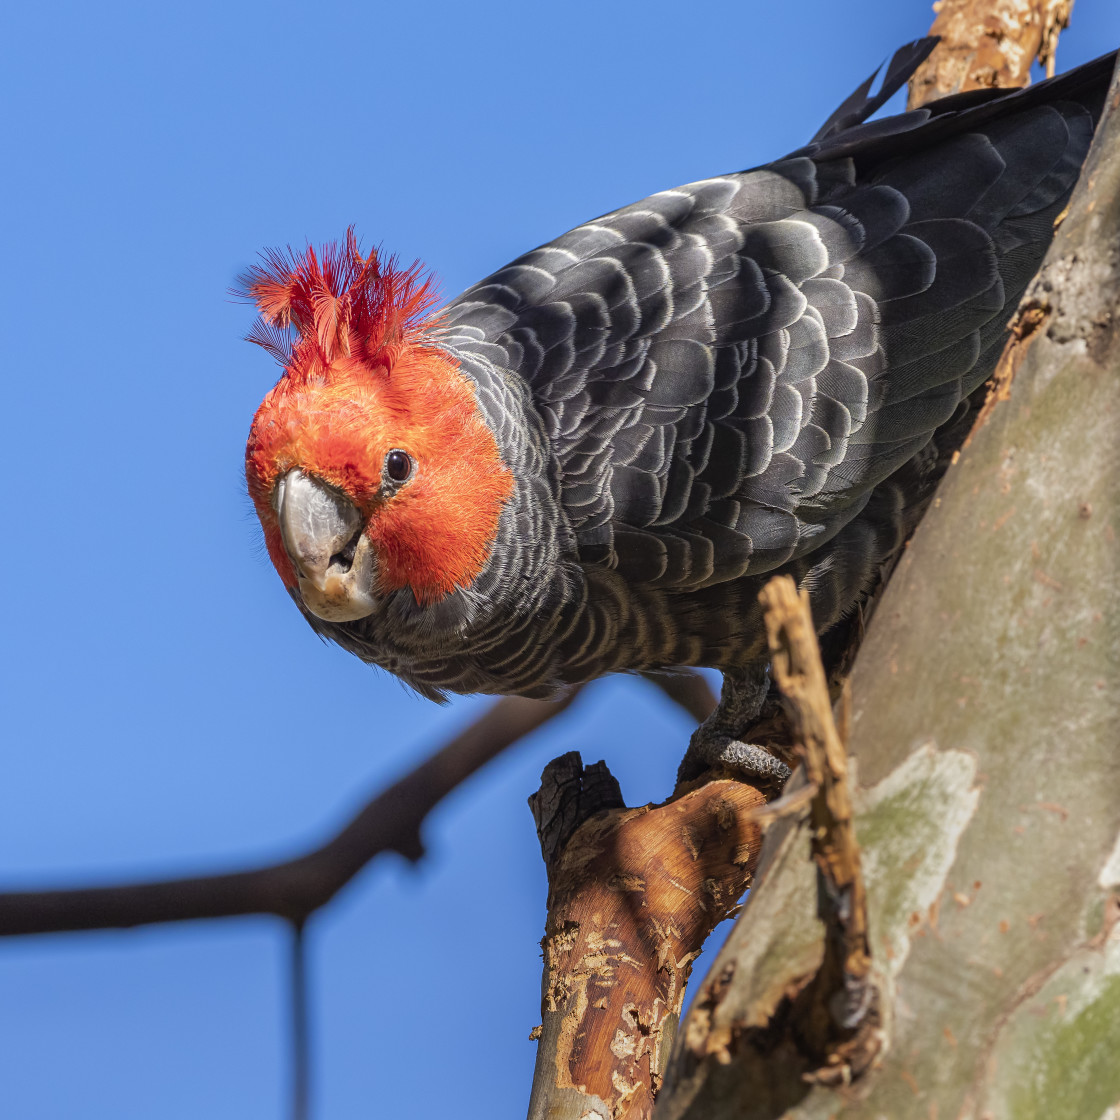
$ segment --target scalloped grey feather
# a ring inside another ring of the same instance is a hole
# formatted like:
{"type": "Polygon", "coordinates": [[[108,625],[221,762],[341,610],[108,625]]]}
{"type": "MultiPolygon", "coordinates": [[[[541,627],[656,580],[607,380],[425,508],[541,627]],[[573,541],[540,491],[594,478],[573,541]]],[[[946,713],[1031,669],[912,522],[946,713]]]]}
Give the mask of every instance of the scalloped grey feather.
{"type": "MultiPolygon", "coordinates": [[[[451,302],[436,337],[477,385],[480,406],[517,481],[488,564],[475,583],[434,606],[419,606],[408,590],[393,593],[374,616],[335,625],[308,616],[315,629],[436,698],[445,691],[543,695],[608,672],[699,665],[735,669],[766,656],[756,592],[774,572],[789,572],[810,592],[816,626],[824,632],[851,611],[913,528],[968,421],[970,399],[992,371],[1011,313],[1045,253],[1089,146],[1113,62],[1103,59],[1022,92],[958,96],[891,119],[860,123],[876,106],[862,86],[807,147],[775,163],[665,191],[583,225],[507,265],[451,302]]],[[[929,50],[913,43],[893,61],[889,80],[898,87],[929,50]]]]}

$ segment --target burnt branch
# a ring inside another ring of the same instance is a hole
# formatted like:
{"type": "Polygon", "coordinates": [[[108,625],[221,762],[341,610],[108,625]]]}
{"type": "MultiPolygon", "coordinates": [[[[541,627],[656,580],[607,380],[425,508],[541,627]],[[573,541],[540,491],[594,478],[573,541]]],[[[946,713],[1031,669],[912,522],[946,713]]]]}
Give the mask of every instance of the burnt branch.
{"type": "Polygon", "coordinates": [[[584,767],[579,752],[570,752],[549,763],[542,775],[540,789],[528,799],[546,865],[550,868],[577,829],[587,820],[601,810],[625,808],[618,782],[603,761],[584,767]]]}

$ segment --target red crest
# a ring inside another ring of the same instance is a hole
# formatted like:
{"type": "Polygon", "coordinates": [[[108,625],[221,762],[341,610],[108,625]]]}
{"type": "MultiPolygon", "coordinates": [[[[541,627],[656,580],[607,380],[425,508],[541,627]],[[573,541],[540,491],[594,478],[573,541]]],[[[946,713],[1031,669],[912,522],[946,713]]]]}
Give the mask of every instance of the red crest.
{"type": "Polygon", "coordinates": [[[418,262],[403,270],[394,256],[382,261],[375,250],[364,256],[351,227],[343,243],[330,242],[318,252],[310,245],[300,254],[290,248],[267,250],[261,254],[261,262],[240,275],[235,293],[256,302],[262,317],[246,338],[264,348],[282,365],[293,370],[305,369],[315,359],[327,366],[338,357],[354,357],[391,367],[402,347],[418,343],[438,297],[435,283],[418,262]]]}

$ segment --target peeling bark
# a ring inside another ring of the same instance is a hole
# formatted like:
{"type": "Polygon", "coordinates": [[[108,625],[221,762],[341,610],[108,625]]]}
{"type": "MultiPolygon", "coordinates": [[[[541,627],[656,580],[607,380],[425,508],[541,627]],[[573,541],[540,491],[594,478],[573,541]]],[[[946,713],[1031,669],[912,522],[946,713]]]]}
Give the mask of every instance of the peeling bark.
{"type": "Polygon", "coordinates": [[[1050,316],[1049,308],[1031,298],[1022,302],[1009,326],[1009,338],[990,380],[987,397],[977,416],[973,431],[965,441],[964,447],[968,446],[974,434],[985,425],[998,404],[1010,399],[1012,382],[1031,344],[1039,337],[1039,333],[1048,323],[1050,316]]]}
{"type": "Polygon", "coordinates": [[[938,0],[933,6],[937,14],[929,33],[942,39],[934,53],[911,77],[908,108],[916,108],[938,98],[974,89],[1019,87],[1030,85],[1030,68],[1036,57],[1046,68],[1048,76],[1053,76],[1058,35],[1068,25],[1074,0],[938,0]]]}
{"type": "Polygon", "coordinates": [[[1116,76],[1086,169],[1039,276],[1029,290],[1004,362],[1003,388],[953,465],[877,607],[852,673],[852,764],[858,764],[856,827],[867,891],[871,977],[881,994],[883,1049],[864,1078],[839,1089],[814,1079],[793,1031],[798,995],[826,957],[827,929],[814,910],[813,824],[806,814],[781,817],[767,835],[755,890],[682,1027],[655,1115],[660,1120],[798,1117],[1104,1120],[1120,1103],[1120,441],[1120,84],[1116,76]]]}
{"type": "Polygon", "coordinates": [[[761,849],[761,831],[752,814],[765,803],[762,793],[737,781],[719,780],[679,793],[663,805],[624,809],[617,785],[602,762],[583,769],[578,754],[568,754],[548,765],[540,790],[531,800],[549,872],[548,918],[543,942],[542,1021],[529,1120],[648,1120],[659,1090],[692,963],[712,929],[732,912],[749,882],[761,849]]]}

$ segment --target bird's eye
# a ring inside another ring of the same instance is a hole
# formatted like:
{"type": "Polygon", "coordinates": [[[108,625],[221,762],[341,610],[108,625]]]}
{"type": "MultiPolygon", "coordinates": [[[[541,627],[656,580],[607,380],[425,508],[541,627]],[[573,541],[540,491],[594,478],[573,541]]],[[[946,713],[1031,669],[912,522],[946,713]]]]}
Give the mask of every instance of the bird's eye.
{"type": "Polygon", "coordinates": [[[388,452],[385,459],[385,473],[390,480],[400,483],[410,478],[414,470],[414,461],[408,453],[402,450],[395,449],[388,452]]]}

